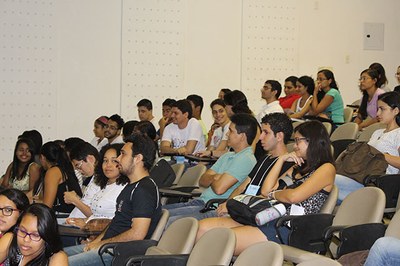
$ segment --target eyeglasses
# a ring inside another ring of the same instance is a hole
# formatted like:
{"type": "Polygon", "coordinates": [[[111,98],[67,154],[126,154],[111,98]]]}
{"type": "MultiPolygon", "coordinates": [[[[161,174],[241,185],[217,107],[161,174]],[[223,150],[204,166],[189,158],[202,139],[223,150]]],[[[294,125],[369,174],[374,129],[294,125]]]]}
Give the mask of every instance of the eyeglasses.
{"type": "Polygon", "coordinates": [[[111,131],[116,131],[119,129],[117,127],[108,125],[105,125],[105,128],[108,129],[113,130],[111,131]]]}
{"type": "Polygon", "coordinates": [[[309,140],[305,137],[296,137],[298,138],[294,138],[295,144],[298,145],[300,141],[307,141],[309,140]]]}
{"type": "Polygon", "coordinates": [[[368,79],[373,79],[371,77],[365,76],[363,77],[362,77],[358,80],[361,82],[362,81],[366,81],[368,79]]]}
{"type": "Polygon", "coordinates": [[[0,211],[1,209],[3,215],[6,216],[11,216],[13,213],[13,211],[19,211],[18,209],[14,209],[9,207],[3,207],[5,208],[0,208],[0,211]]]}
{"type": "Polygon", "coordinates": [[[18,227],[16,227],[17,235],[22,238],[24,238],[28,235],[31,240],[37,242],[41,240],[41,236],[37,233],[29,233],[22,229],[18,227]]]}
{"type": "Polygon", "coordinates": [[[317,82],[321,82],[329,79],[323,78],[317,78],[316,80],[317,82]]]}
{"type": "Polygon", "coordinates": [[[79,170],[81,170],[83,164],[83,160],[81,161],[75,165],[75,168],[79,170]]]}

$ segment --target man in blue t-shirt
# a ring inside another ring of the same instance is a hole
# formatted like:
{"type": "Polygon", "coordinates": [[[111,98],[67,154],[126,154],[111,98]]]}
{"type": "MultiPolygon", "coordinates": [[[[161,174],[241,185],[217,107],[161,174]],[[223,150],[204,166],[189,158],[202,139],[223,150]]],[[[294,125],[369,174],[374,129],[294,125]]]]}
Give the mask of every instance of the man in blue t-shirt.
{"type": "Polygon", "coordinates": [[[203,208],[208,200],[215,198],[227,198],[247,177],[256,162],[251,145],[257,133],[258,125],[257,121],[253,116],[246,114],[236,114],[231,117],[231,122],[228,133],[228,144],[234,151],[228,152],[221,156],[215,164],[202,175],[199,182],[199,185],[206,188],[199,198],[189,202],[172,204],[163,206],[165,209],[169,210],[170,214],[168,225],[179,218],[186,217],[196,217],[196,214],[203,208]]]}

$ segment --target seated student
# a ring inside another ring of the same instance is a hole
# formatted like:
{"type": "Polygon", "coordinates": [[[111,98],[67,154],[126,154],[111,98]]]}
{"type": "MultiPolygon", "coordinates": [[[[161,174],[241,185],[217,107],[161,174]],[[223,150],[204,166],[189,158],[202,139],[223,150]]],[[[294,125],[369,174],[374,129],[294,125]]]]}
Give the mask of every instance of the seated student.
{"type": "Polygon", "coordinates": [[[252,111],[250,109],[248,105],[248,101],[247,98],[243,92],[238,90],[234,90],[224,95],[224,101],[226,105],[225,108],[229,118],[230,117],[234,114],[237,113],[244,113],[254,115],[252,111]]]}
{"type": "Polygon", "coordinates": [[[313,94],[313,99],[311,105],[310,114],[316,116],[332,120],[333,123],[336,124],[344,123],[344,107],[342,97],[336,84],[335,78],[333,72],[327,69],[323,69],[318,72],[317,77],[317,82],[313,94]]]}
{"type": "Polygon", "coordinates": [[[171,123],[171,112],[173,104],[177,101],[168,97],[162,104],[162,116],[159,121],[158,123],[159,127],[157,134],[161,140],[165,127],[171,123]]]}
{"type": "Polygon", "coordinates": [[[215,122],[219,126],[213,132],[212,136],[210,136],[210,144],[205,151],[201,151],[196,155],[203,156],[209,156],[218,158],[223,154],[227,152],[227,133],[229,129],[230,121],[225,108],[226,105],[223,100],[219,99],[215,99],[210,105],[211,110],[212,108],[212,114],[215,122]]]}
{"type": "Polygon", "coordinates": [[[219,99],[224,100],[224,96],[228,93],[232,91],[228,88],[223,88],[219,91],[218,98],[219,99]]]}
{"type": "Polygon", "coordinates": [[[81,166],[81,171],[86,175],[94,175],[82,199],[74,192],[64,192],[64,198],[65,202],[76,206],[69,216],[66,221],[67,224],[73,224],[79,227],[83,228],[88,218],[104,218],[113,219],[115,212],[115,203],[118,196],[128,182],[128,178],[120,174],[118,168],[118,164],[116,160],[120,153],[123,144],[114,144],[105,146],[101,151],[99,156],[93,154],[88,147],[88,142],[72,151],[72,160],[75,165],[80,164],[80,161],[84,161],[81,166]],[[88,164],[93,160],[97,160],[97,156],[100,159],[94,163],[94,169],[83,164],[88,164]]]}
{"type": "Polygon", "coordinates": [[[142,121],[148,121],[152,123],[155,128],[159,128],[158,127],[157,119],[154,117],[153,112],[153,107],[152,102],[148,99],[141,99],[137,104],[139,120],[142,121]]]}
{"type": "MultiPolygon", "coordinates": [[[[396,92],[387,92],[378,96],[378,108],[377,117],[380,122],[386,125],[386,129],[379,129],[374,132],[369,141],[368,144],[372,146],[383,153],[388,164],[386,174],[398,174],[400,167],[400,113],[400,94],[396,92]]],[[[339,190],[338,202],[340,202],[351,192],[363,187],[364,185],[348,177],[341,175],[336,175],[335,183],[339,190]]]]}
{"type": "Polygon", "coordinates": [[[104,134],[105,138],[109,139],[108,140],[108,144],[124,143],[123,139],[121,135],[121,131],[123,127],[124,123],[124,120],[117,114],[113,114],[115,115],[110,116],[105,127],[104,134]]]}
{"type": "Polygon", "coordinates": [[[188,202],[165,205],[164,208],[168,210],[170,214],[168,225],[179,218],[186,217],[195,217],[200,210],[204,208],[206,202],[211,199],[218,198],[227,198],[232,192],[236,188],[244,181],[256,162],[251,146],[257,132],[258,124],[253,116],[246,114],[234,114],[231,118],[228,134],[228,144],[234,151],[228,152],[221,156],[215,164],[202,175],[199,181],[199,185],[206,188],[199,198],[188,202]]]}
{"type": "Polygon", "coordinates": [[[300,97],[294,101],[291,107],[291,112],[289,116],[291,118],[301,119],[304,115],[308,115],[309,112],[311,107],[311,103],[313,98],[313,94],[315,86],[314,81],[311,77],[307,76],[303,76],[298,79],[298,80],[296,84],[297,90],[299,91],[300,97]]]}
{"type": "MultiPolygon", "coordinates": [[[[121,154],[117,159],[119,169],[121,173],[129,178],[130,182],[122,191],[118,197],[116,203],[117,208],[114,216],[108,228],[95,239],[87,244],[66,248],[65,250],[69,257],[69,261],[70,265],[103,265],[97,250],[104,244],[112,242],[124,242],[136,240],[148,239],[153,232],[161,216],[161,207],[158,189],[154,182],[149,176],[149,170],[153,164],[155,159],[155,149],[151,139],[145,136],[134,133],[128,140],[121,150],[121,154]]],[[[111,264],[112,257],[107,254],[102,256],[107,266],[111,264]]]]}
{"type": "Polygon", "coordinates": [[[379,76],[378,72],[373,69],[367,69],[361,72],[359,82],[360,80],[360,89],[363,95],[362,97],[360,106],[358,110],[358,114],[354,121],[354,122],[358,124],[360,130],[368,126],[378,122],[377,113],[378,108],[377,107],[378,96],[385,92],[381,88],[380,90],[379,76]]]}
{"type": "Polygon", "coordinates": [[[122,137],[124,141],[125,143],[125,141],[134,131],[135,126],[140,122],[136,120],[131,120],[126,122],[125,122],[123,127],[122,130],[122,137]]]}
{"type": "Polygon", "coordinates": [[[257,120],[260,124],[262,119],[266,114],[278,112],[279,113],[284,113],[283,109],[279,103],[278,99],[280,95],[282,90],[282,86],[281,85],[278,81],[274,80],[267,80],[264,84],[264,85],[261,89],[261,96],[266,102],[266,103],[258,114],[257,116],[257,120]]]}
{"type": "Polygon", "coordinates": [[[197,119],[192,117],[192,108],[190,104],[187,100],[180,100],[173,104],[171,117],[172,123],[167,126],[164,131],[161,143],[160,149],[161,153],[175,153],[183,155],[188,154],[193,154],[201,150],[205,149],[205,143],[201,126],[197,119]]]}
{"type": "Polygon", "coordinates": [[[106,127],[108,121],[108,117],[106,116],[101,116],[94,121],[94,125],[93,132],[95,136],[91,141],[90,144],[92,144],[98,151],[102,150],[100,149],[107,144],[108,144],[108,142],[107,138],[104,137],[104,133],[105,125],[106,127]]]}
{"type": "Polygon", "coordinates": [[[15,189],[5,189],[0,192],[0,208],[1,212],[0,213],[1,220],[0,227],[0,238],[8,233],[13,233],[15,226],[20,215],[28,208],[29,204],[29,200],[27,196],[22,191],[15,189]]]}
{"type": "MultiPolygon", "coordinates": [[[[292,123],[286,115],[282,113],[273,113],[265,116],[262,120],[262,129],[260,137],[261,144],[263,148],[268,154],[259,159],[249,174],[243,182],[229,195],[229,199],[241,194],[254,195],[260,194],[261,185],[269,172],[278,159],[279,156],[287,153],[286,145],[292,135],[293,129],[292,123]]],[[[226,203],[221,203],[216,210],[207,211],[206,213],[193,213],[192,216],[199,220],[211,217],[224,216],[227,214],[226,203]]],[[[285,162],[281,171],[281,175],[285,172],[294,164],[290,162],[285,162]]]]}
{"type": "Polygon", "coordinates": [[[3,181],[1,185],[7,188],[14,188],[23,191],[32,193],[35,185],[38,181],[40,176],[40,166],[34,162],[34,144],[30,139],[20,138],[17,142],[15,146],[13,160],[7,168],[3,181]]]}
{"type": "Polygon", "coordinates": [[[201,96],[194,94],[190,94],[192,95],[187,96],[186,100],[188,100],[191,105],[192,109],[192,116],[199,121],[200,124],[203,132],[204,142],[207,143],[208,139],[207,128],[204,123],[201,117],[202,110],[204,105],[203,99],[201,96]]]}
{"type": "Polygon", "coordinates": [[[23,138],[30,139],[34,145],[33,154],[35,163],[41,164],[40,163],[39,157],[41,148],[43,143],[43,139],[41,133],[38,131],[34,129],[32,130],[24,131],[19,137],[18,135],[18,139],[23,138]]]}
{"type": "Polygon", "coordinates": [[[14,233],[9,233],[3,236],[0,240],[0,261],[3,261],[4,265],[37,265],[64,266],[68,266],[68,259],[66,255],[62,250],[62,245],[58,231],[57,221],[54,212],[44,204],[31,204],[21,215],[18,220],[14,233]]]}
{"type": "Polygon", "coordinates": [[[386,85],[388,85],[388,81],[386,76],[384,66],[383,68],[382,64],[375,62],[376,63],[372,63],[369,67],[369,69],[373,69],[377,71],[379,76],[378,83],[381,84],[380,87],[380,89],[384,90],[385,92],[389,92],[390,90],[390,88],[386,85]]]}
{"type": "Polygon", "coordinates": [[[75,191],[80,196],[82,196],[82,192],[77,177],[76,177],[71,163],[64,149],[54,142],[51,141],[44,144],[41,150],[40,158],[42,166],[45,171],[43,190],[43,203],[58,212],[66,213],[70,213],[74,207],[74,205],[65,203],[64,198],[64,192],[69,191],[75,191]]]}
{"type": "MultiPolygon", "coordinates": [[[[295,139],[294,152],[280,156],[262,185],[261,192],[261,196],[277,200],[282,203],[293,204],[287,208],[287,213],[290,213],[291,209],[295,207],[304,214],[318,213],[323,204],[327,198],[334,184],[335,169],[331,152],[329,136],[324,126],[318,121],[308,121],[301,124],[294,129],[295,135],[295,139]],[[290,177],[294,183],[294,186],[288,186],[282,190],[278,190],[279,185],[278,179],[281,177],[290,177]],[[294,165],[280,177],[281,170],[285,162],[294,162],[294,165]]],[[[200,221],[197,240],[207,231],[216,227],[223,227],[232,228],[236,236],[236,246],[234,254],[239,255],[244,249],[253,244],[267,240],[279,242],[276,236],[275,226],[273,221],[259,227],[243,225],[228,217],[221,217],[217,218],[209,218],[200,221]]],[[[288,233],[288,229],[284,227],[281,231],[282,235],[287,237],[288,233]]]]}
{"type": "Polygon", "coordinates": [[[285,96],[278,99],[279,103],[284,110],[286,112],[291,109],[293,103],[296,99],[300,98],[300,95],[296,85],[298,78],[294,76],[289,76],[289,77],[285,79],[284,86],[284,88],[285,96]]]}

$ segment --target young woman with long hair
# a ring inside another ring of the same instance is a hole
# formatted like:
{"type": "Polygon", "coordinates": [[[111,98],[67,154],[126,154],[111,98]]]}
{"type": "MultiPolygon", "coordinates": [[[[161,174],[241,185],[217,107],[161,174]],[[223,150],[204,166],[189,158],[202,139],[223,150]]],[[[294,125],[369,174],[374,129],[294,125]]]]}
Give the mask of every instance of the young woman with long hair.
{"type": "Polygon", "coordinates": [[[19,218],[13,234],[8,234],[0,239],[0,261],[4,261],[4,265],[16,266],[23,265],[44,265],[68,266],[68,259],[66,255],[62,250],[62,244],[59,236],[56,218],[54,212],[44,204],[31,204],[19,218]]]}
{"type": "Polygon", "coordinates": [[[33,142],[29,139],[24,138],[20,138],[16,143],[15,147],[14,152],[13,160],[7,169],[3,179],[2,186],[16,189],[27,192],[33,190],[36,183],[39,179],[40,175],[40,166],[35,162],[34,153],[34,146],[33,142]]]}

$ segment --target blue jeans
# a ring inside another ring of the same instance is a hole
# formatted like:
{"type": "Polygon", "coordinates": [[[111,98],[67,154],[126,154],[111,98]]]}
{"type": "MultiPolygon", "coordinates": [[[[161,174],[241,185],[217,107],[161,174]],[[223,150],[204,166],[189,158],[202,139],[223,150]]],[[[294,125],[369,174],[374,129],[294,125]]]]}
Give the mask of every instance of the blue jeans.
{"type": "Polygon", "coordinates": [[[335,177],[335,185],[338,187],[339,191],[338,200],[338,204],[340,204],[347,195],[354,191],[364,187],[365,186],[356,181],[348,177],[341,175],[337,174],[335,177]]]}
{"type": "MultiPolygon", "coordinates": [[[[86,252],[82,251],[85,245],[76,245],[78,246],[73,246],[65,248],[64,251],[67,253],[68,257],[68,263],[69,265],[78,266],[85,266],[92,265],[94,266],[103,265],[100,257],[98,254],[98,249],[93,250],[86,252]]],[[[103,258],[106,265],[111,265],[111,262],[113,258],[111,255],[105,253],[104,255],[103,253],[103,258]]]]}
{"type": "Polygon", "coordinates": [[[205,204],[204,200],[196,199],[191,201],[182,203],[177,203],[164,205],[163,208],[168,210],[170,214],[170,216],[166,227],[167,227],[173,222],[178,219],[186,217],[193,217],[199,220],[202,219],[210,217],[216,217],[211,213],[216,213],[214,212],[209,213],[211,214],[205,213],[200,213],[199,211],[204,208],[205,204]],[[211,215],[213,216],[208,216],[211,215]]]}
{"type": "Polygon", "coordinates": [[[378,239],[371,248],[367,259],[364,266],[374,266],[378,265],[383,266],[400,265],[400,239],[392,237],[383,237],[378,239]]]}

